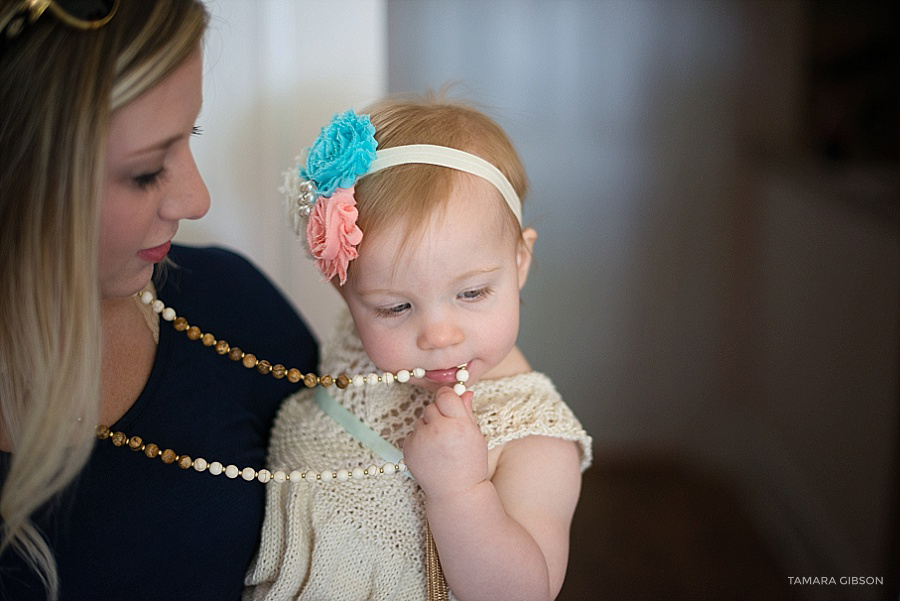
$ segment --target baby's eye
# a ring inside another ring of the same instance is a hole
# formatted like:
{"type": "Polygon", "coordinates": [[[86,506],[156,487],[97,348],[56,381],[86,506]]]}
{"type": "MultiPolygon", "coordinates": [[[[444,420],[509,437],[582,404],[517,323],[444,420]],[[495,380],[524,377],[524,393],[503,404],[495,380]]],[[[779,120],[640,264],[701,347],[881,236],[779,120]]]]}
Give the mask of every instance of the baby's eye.
{"type": "Polygon", "coordinates": [[[376,314],[381,317],[395,317],[401,315],[412,307],[409,303],[402,303],[388,307],[375,309],[376,314]]]}
{"type": "Polygon", "coordinates": [[[488,296],[492,293],[492,289],[488,287],[478,288],[479,289],[468,290],[460,293],[459,297],[463,299],[469,301],[477,300],[488,296]]]}

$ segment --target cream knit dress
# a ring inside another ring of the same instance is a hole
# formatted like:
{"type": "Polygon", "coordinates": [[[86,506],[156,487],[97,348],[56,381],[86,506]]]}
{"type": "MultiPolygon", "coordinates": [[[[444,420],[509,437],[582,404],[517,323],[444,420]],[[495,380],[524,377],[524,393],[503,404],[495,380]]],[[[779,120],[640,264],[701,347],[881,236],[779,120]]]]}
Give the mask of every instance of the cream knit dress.
{"type": "MultiPolygon", "coordinates": [[[[278,600],[297,599],[306,601],[427,600],[425,565],[425,524],[424,495],[409,473],[337,481],[267,484],[267,503],[260,550],[246,577],[245,600],[278,600]]],[[[580,450],[582,471],[591,464],[591,440],[546,376],[535,372],[474,385],[474,412],[489,448],[530,435],[542,435],[576,441],[580,450]]],[[[363,446],[315,404],[313,390],[304,390],[286,400],[273,427],[268,460],[270,470],[332,470],[383,465],[385,461],[363,446]]],[[[397,384],[328,389],[335,399],[389,442],[402,449],[403,439],[434,395],[419,387],[397,384]]],[[[348,313],[340,319],[335,338],[324,348],[321,374],[365,374],[378,371],[364,352],[348,313]]]]}

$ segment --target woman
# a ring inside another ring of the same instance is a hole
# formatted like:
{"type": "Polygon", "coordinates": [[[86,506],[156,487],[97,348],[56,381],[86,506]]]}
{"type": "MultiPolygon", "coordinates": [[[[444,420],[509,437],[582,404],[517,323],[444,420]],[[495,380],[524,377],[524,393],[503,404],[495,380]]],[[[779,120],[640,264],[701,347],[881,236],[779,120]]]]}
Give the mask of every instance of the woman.
{"type": "Polygon", "coordinates": [[[5,150],[0,170],[0,495],[0,597],[20,599],[236,599],[259,536],[264,492],[261,484],[219,474],[218,465],[261,468],[272,420],[280,400],[301,385],[298,376],[317,364],[317,347],[302,321],[266,278],[242,258],[221,249],[193,249],[170,245],[180,219],[198,219],[209,209],[209,196],[188,146],[201,105],[201,42],[208,15],[197,0],[54,2],[41,14],[32,1],[0,0],[0,146],[5,150]]]}

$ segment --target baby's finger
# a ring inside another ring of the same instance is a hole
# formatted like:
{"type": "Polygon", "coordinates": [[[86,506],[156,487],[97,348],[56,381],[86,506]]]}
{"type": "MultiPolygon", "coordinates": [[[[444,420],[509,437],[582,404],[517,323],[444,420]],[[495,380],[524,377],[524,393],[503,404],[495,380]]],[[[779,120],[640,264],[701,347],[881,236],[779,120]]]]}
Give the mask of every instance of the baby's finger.
{"type": "Polygon", "coordinates": [[[469,415],[474,418],[473,404],[474,398],[474,393],[468,389],[461,397],[464,407],[469,415]]]}
{"type": "Polygon", "coordinates": [[[428,424],[441,416],[441,412],[434,402],[432,402],[424,407],[423,413],[421,419],[424,424],[428,424]]]}
{"type": "Polygon", "coordinates": [[[462,399],[451,389],[446,387],[443,387],[438,390],[433,404],[442,415],[453,418],[467,417],[469,413],[462,399]]]}

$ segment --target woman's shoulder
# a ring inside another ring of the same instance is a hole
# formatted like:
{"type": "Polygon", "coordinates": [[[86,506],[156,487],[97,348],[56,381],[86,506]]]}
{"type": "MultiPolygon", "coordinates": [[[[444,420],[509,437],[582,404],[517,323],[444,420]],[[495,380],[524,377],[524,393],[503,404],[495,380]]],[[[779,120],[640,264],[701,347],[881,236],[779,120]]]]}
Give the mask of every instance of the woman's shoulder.
{"type": "Polygon", "coordinates": [[[208,284],[213,283],[223,288],[234,288],[248,280],[268,280],[261,270],[251,262],[248,258],[236,251],[216,246],[199,247],[178,245],[173,245],[169,257],[174,265],[168,266],[163,276],[163,286],[171,279],[173,284],[177,286],[187,279],[187,284],[208,284]]]}
{"type": "Polygon", "coordinates": [[[291,310],[288,302],[284,296],[263,272],[249,260],[237,252],[219,247],[173,246],[169,256],[172,264],[168,265],[157,275],[159,296],[165,303],[190,319],[187,310],[217,313],[224,310],[227,314],[242,315],[246,318],[259,319],[273,311],[279,314],[291,310]]]}
{"type": "MultiPolygon", "coordinates": [[[[195,325],[221,339],[243,346],[261,356],[263,352],[282,354],[285,350],[282,344],[297,345],[305,349],[316,349],[316,344],[306,325],[293,306],[275,284],[255,265],[247,258],[235,251],[219,247],[194,247],[173,245],[170,256],[174,265],[167,266],[158,285],[158,296],[168,306],[172,307],[178,315],[185,317],[191,325],[195,325]]],[[[309,352],[302,363],[308,368],[315,366],[317,352],[309,352]]]]}

